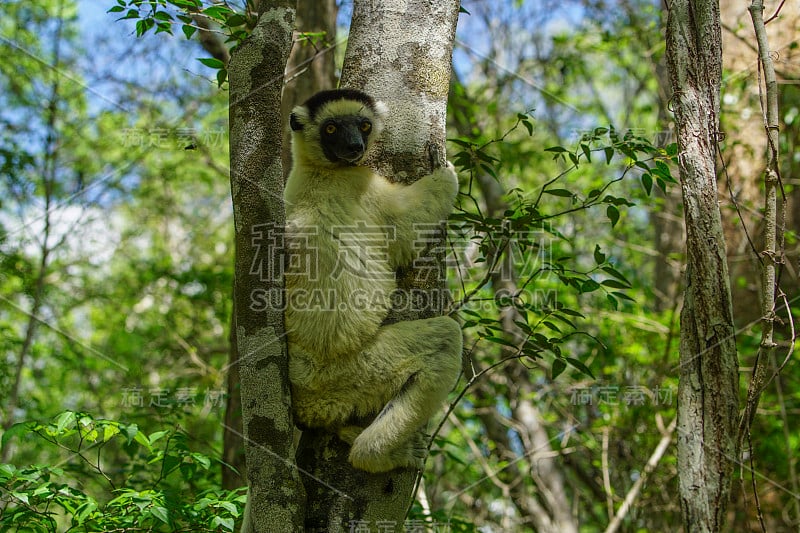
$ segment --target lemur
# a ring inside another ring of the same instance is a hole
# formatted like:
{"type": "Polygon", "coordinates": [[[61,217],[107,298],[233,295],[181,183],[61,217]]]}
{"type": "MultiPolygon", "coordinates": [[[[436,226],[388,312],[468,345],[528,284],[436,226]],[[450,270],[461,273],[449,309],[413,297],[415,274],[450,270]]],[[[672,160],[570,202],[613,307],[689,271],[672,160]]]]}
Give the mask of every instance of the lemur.
{"type": "Polygon", "coordinates": [[[459,325],[448,316],[384,324],[391,307],[391,296],[397,290],[396,271],[413,263],[419,226],[437,226],[447,219],[459,189],[454,168],[448,162],[410,185],[393,183],[362,163],[382,133],[388,112],[386,105],[353,88],[320,92],[292,110],[289,123],[292,131],[292,168],[285,187],[287,264],[285,275],[287,302],[285,314],[289,353],[289,370],[295,419],[300,427],[331,429],[352,446],[348,458],[353,466],[373,473],[401,467],[422,468],[427,447],[418,430],[435,414],[458,379],[461,366],[462,339],[459,325]],[[363,429],[351,421],[374,416],[374,420],[363,429]]]}

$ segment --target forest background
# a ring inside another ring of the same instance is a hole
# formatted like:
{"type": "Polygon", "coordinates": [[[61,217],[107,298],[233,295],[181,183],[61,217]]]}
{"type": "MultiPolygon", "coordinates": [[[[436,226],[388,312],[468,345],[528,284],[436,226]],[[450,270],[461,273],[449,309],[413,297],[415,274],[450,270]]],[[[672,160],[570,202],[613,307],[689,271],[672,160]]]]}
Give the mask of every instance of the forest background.
{"type": "MultiPolygon", "coordinates": [[[[461,381],[459,402],[444,417],[410,520],[458,530],[509,531],[569,527],[582,531],[667,531],[681,521],[675,453],[679,324],[685,239],[665,62],[664,11],[651,1],[464,2],[458,25],[449,111],[448,152],[462,172],[462,197],[453,219],[446,251],[454,313],[463,323],[473,375],[461,381]],[[534,214],[538,223],[504,235],[502,224],[534,214]]],[[[13,60],[1,64],[0,320],[2,445],[0,524],[9,528],[51,523],[43,515],[54,511],[57,530],[87,527],[231,531],[242,513],[241,445],[225,437],[233,263],[226,83],[219,75],[226,59],[201,38],[208,29],[141,27],[141,17],[125,20],[90,1],[46,0],[0,5],[0,49],[13,60]]],[[[766,146],[756,47],[746,3],[722,4],[723,48],[719,200],[726,237],[743,399],[761,334],[759,242],[766,146]]],[[[796,531],[800,521],[800,488],[796,474],[800,401],[798,366],[791,360],[767,384],[751,429],[752,446],[737,467],[728,522],[753,530],[796,531]]],[[[785,194],[786,254],[779,283],[790,307],[798,308],[796,228],[800,210],[795,174],[800,102],[796,38],[800,9],[787,5],[768,27],[779,82],[781,175],[785,194]]],[[[351,3],[337,4],[336,35],[305,36],[295,44],[325,54],[343,54],[351,3]]],[[[770,375],[792,354],[791,326],[784,308],[770,375]]]]}

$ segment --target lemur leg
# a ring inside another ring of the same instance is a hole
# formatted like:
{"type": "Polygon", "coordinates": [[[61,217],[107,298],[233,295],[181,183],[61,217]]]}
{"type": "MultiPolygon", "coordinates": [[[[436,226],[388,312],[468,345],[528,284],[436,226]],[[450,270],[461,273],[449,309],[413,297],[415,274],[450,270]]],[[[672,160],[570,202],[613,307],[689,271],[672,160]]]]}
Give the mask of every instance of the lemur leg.
{"type": "Polygon", "coordinates": [[[424,443],[419,431],[441,407],[449,392],[455,385],[460,371],[462,342],[460,328],[456,322],[446,316],[428,319],[402,322],[382,327],[379,331],[374,342],[360,355],[361,363],[377,382],[386,381],[388,376],[393,375],[402,379],[393,396],[385,405],[371,424],[354,439],[349,458],[354,467],[373,472],[385,471],[404,466],[420,467],[424,456],[424,443]]]}
{"type": "Polygon", "coordinates": [[[371,472],[384,471],[403,466],[420,466],[425,452],[425,444],[417,431],[436,413],[457,381],[461,366],[461,331],[457,323],[447,316],[383,325],[370,345],[358,355],[345,360],[330,361],[316,366],[311,357],[305,357],[296,347],[290,360],[294,412],[299,423],[309,427],[324,427],[337,431],[341,439],[353,444],[349,459],[354,466],[371,472]],[[369,416],[379,412],[374,421],[364,429],[347,424],[351,419],[369,416]]]}

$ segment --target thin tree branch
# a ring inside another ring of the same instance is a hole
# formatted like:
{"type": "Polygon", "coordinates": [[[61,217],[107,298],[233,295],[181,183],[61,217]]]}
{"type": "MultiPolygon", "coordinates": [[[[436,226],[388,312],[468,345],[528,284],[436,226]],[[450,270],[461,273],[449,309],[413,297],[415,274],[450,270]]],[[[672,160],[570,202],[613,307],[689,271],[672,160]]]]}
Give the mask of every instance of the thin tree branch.
{"type": "Polygon", "coordinates": [[[626,495],[622,504],[606,529],[604,533],[614,533],[619,530],[625,517],[635,502],[650,473],[652,473],[671,443],[677,424],[677,418],[674,418],[664,433],[661,440],[648,460],[640,476],[633,485],[626,495]]]}
{"type": "Polygon", "coordinates": [[[777,265],[783,261],[783,250],[776,250],[778,230],[777,221],[777,191],[780,180],[778,165],[779,141],[777,80],[770,52],[763,15],[764,6],[762,0],[754,0],[749,8],[759,49],[759,72],[763,68],[766,95],[762,93],[761,77],[759,75],[759,91],[764,118],[764,124],[768,140],[767,164],[765,174],[765,202],[763,219],[764,237],[764,248],[760,255],[762,260],[761,313],[762,328],[760,345],[754,365],[746,402],[739,429],[740,442],[752,423],[760,397],[766,382],[767,366],[772,359],[777,345],[774,341],[776,278],[777,265]]]}

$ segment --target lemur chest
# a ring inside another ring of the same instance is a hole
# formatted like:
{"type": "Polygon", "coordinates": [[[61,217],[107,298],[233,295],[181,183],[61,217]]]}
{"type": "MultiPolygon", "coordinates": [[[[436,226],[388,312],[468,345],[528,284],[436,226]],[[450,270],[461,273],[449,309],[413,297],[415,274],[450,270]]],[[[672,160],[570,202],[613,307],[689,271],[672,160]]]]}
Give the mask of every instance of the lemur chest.
{"type": "Polygon", "coordinates": [[[355,202],[349,202],[339,199],[330,199],[330,204],[313,209],[298,209],[288,214],[286,251],[289,257],[288,274],[300,274],[305,271],[311,276],[310,281],[315,279],[319,282],[334,281],[343,277],[361,279],[363,284],[394,282],[394,273],[390,266],[389,257],[390,249],[396,240],[395,228],[373,216],[355,202]]]}
{"type": "Polygon", "coordinates": [[[372,337],[391,306],[391,298],[396,288],[396,276],[389,262],[389,248],[394,237],[393,230],[368,217],[344,216],[341,210],[320,208],[312,209],[299,209],[295,206],[287,214],[287,231],[285,240],[287,305],[286,314],[290,342],[295,346],[295,358],[302,358],[302,349],[313,355],[311,359],[323,354],[340,358],[350,354],[357,354],[365,341],[372,337]]]}

